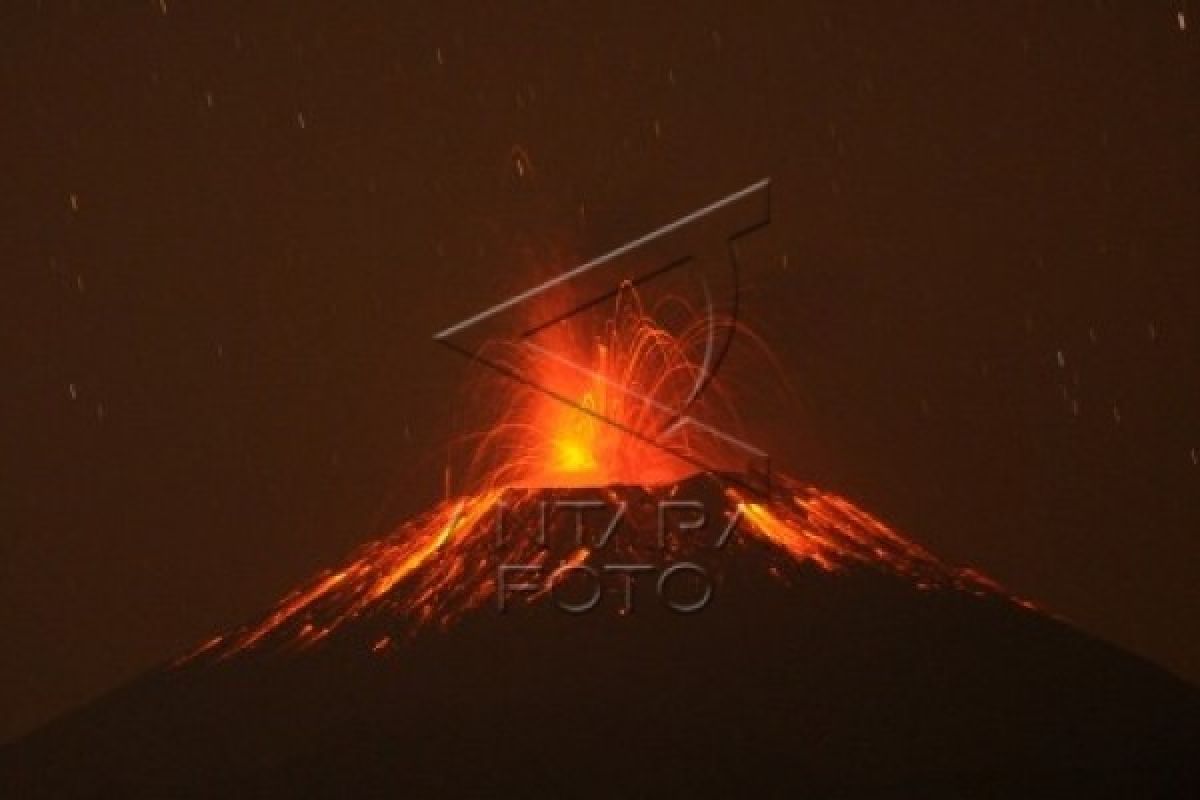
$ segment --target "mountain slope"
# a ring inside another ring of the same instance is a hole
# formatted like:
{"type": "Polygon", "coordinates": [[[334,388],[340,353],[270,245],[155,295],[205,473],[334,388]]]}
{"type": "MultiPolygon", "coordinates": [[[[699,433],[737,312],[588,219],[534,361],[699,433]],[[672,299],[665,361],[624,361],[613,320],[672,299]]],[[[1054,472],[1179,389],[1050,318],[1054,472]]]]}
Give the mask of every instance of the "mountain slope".
{"type": "Polygon", "coordinates": [[[820,797],[1032,797],[1040,796],[1189,797],[1199,788],[1200,693],[1163,671],[1022,605],[979,576],[943,564],[833,495],[788,483],[764,501],[710,475],[665,487],[522,491],[504,498],[517,524],[499,545],[482,513],[458,521],[448,535],[439,516],[365,547],[341,570],[316,577],[261,620],[218,639],[182,663],[164,668],[0,751],[0,784],[17,797],[349,797],[505,794],[548,796],[799,794],[820,797]],[[513,591],[505,613],[496,613],[496,566],[504,559],[540,558],[547,579],[564,563],[590,566],[604,577],[602,599],[591,613],[565,613],[558,605],[591,593],[584,571],[543,591],[513,591]],[[653,576],[685,558],[708,569],[715,587],[711,602],[697,613],[677,613],[656,595],[653,576]],[[625,503],[627,524],[600,547],[609,513],[552,516],[544,537],[519,524],[539,516],[545,502],[593,503],[625,503]],[[655,507],[659,499],[703,503],[712,524],[691,531],[684,509],[659,546],[655,507]],[[632,590],[603,566],[637,560],[653,565],[632,590]],[[714,547],[729,518],[741,521],[725,547],[714,547]],[[431,531],[440,544],[426,553],[420,531],[431,531]]]}

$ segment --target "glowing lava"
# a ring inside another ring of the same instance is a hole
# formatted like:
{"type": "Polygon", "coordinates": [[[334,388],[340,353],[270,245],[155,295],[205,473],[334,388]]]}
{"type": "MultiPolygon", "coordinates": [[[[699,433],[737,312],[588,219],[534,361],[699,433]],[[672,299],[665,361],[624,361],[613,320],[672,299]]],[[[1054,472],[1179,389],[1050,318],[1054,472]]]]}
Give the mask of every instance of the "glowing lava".
{"type": "Polygon", "coordinates": [[[469,454],[467,463],[458,473],[467,494],[498,486],[591,486],[612,483],[648,484],[675,481],[701,469],[743,467],[709,425],[678,424],[682,417],[699,417],[726,430],[738,427],[725,387],[711,376],[704,356],[715,328],[735,324],[698,313],[677,297],[670,297],[648,314],[638,294],[627,285],[617,294],[609,313],[589,328],[585,321],[557,325],[521,341],[485,346],[488,361],[500,366],[500,372],[484,371],[470,396],[485,407],[476,433],[463,437],[460,450],[469,454]],[[691,321],[671,332],[654,321],[665,313],[691,321]]]}
{"type": "Polygon", "coordinates": [[[474,396],[504,401],[480,432],[462,438],[467,457],[463,493],[360,548],[342,569],[325,573],[285,598],[263,620],[208,642],[190,656],[225,657],[267,645],[286,649],[312,646],[359,620],[372,619],[371,651],[380,652],[429,623],[446,626],[464,613],[498,598],[497,566],[516,563],[545,572],[547,584],[538,591],[511,598],[515,605],[535,605],[573,570],[633,559],[656,565],[685,558],[708,566],[719,582],[723,559],[755,555],[774,578],[791,582],[813,567],[826,571],[866,569],[890,575],[922,588],[1003,594],[997,586],[975,572],[946,565],[840,496],[780,476],[766,494],[753,494],[738,476],[725,442],[702,427],[672,426],[683,411],[701,411],[729,426],[737,422],[717,381],[697,396],[697,380],[706,380],[698,355],[706,328],[695,323],[674,334],[654,323],[633,291],[619,292],[613,311],[594,331],[563,327],[536,343],[522,343],[493,355],[511,366],[514,374],[536,375],[535,385],[513,381],[478,388],[474,396]],[[693,498],[716,524],[736,532],[727,550],[708,551],[677,524],[668,543],[660,509],[683,498],[693,498]],[[545,524],[548,503],[619,508],[621,526],[558,516],[545,524]],[[497,535],[508,519],[509,534],[497,535]]]}

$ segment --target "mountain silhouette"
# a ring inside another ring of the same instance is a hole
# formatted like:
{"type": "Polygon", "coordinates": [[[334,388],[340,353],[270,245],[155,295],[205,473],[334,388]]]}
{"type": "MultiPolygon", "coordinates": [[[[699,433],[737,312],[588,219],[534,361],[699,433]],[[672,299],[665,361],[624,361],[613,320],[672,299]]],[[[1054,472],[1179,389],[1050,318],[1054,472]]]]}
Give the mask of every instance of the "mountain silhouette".
{"type": "Polygon", "coordinates": [[[836,495],[783,478],[761,494],[738,476],[704,474],[664,486],[497,490],[446,504],[361,547],[342,568],[324,573],[281,600],[274,610],[0,750],[0,790],[5,797],[89,798],[542,796],[1065,797],[1200,797],[1200,692],[1164,670],[1075,630],[972,571],[949,566],[836,495]]]}

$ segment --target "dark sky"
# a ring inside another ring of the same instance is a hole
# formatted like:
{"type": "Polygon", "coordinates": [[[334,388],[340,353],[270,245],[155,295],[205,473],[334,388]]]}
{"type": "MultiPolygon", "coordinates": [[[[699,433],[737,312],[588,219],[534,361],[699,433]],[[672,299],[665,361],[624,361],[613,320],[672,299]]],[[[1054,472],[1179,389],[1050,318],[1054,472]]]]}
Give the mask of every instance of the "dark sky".
{"type": "Polygon", "coordinates": [[[795,401],[745,408],[782,468],[843,492],[949,560],[970,563],[1089,631],[1200,681],[1200,361],[1200,186],[1196,27],[1183,2],[803,3],[783,16],[734,4],[667,11],[479,7],[461,13],[402,10],[398,3],[45,2],[6,3],[2,20],[3,269],[5,273],[2,515],[0,523],[0,740],[23,732],[256,612],[398,516],[418,511],[437,497],[465,365],[429,335],[517,290],[768,175],[773,179],[773,222],[749,247],[745,318],[766,337],[796,390],[795,401]]]}

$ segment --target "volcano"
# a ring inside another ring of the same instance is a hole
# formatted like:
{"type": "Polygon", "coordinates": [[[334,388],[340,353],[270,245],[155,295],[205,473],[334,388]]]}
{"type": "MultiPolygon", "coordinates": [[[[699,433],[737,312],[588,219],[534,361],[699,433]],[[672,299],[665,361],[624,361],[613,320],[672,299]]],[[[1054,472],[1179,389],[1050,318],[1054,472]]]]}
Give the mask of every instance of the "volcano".
{"type": "Polygon", "coordinates": [[[818,797],[1200,797],[1200,692],[1156,667],[1083,634],[970,570],[949,566],[838,495],[783,477],[756,491],[749,476],[700,473],[662,484],[497,489],[447,502],[359,549],[342,567],[316,576],[262,616],[0,751],[0,781],[6,797],[199,797],[596,796],[789,794],[818,797]]]}
{"type": "Polygon", "coordinates": [[[746,445],[724,386],[713,373],[713,318],[669,297],[651,314],[637,289],[624,282],[599,321],[535,326],[487,357],[504,386],[470,392],[493,412],[465,444],[462,488],[283,597],[273,609],[0,752],[0,784],[14,797],[143,798],[481,796],[809,795],[819,797],[1200,796],[1200,692],[1163,671],[1082,634],[973,570],[948,565],[842,496],[771,471],[762,451],[746,445]],[[668,329],[663,306],[684,309],[682,326],[668,329]]]}

